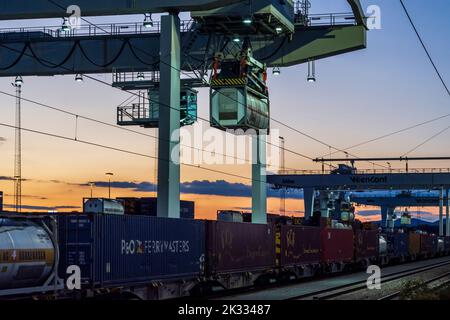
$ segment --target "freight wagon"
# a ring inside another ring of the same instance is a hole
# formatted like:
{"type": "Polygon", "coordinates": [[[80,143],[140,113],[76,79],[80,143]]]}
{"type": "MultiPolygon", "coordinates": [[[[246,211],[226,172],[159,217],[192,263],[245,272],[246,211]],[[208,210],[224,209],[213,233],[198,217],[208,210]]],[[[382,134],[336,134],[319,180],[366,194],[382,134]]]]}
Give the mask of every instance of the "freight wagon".
{"type": "Polygon", "coordinates": [[[450,254],[450,236],[446,236],[445,238],[444,236],[444,248],[445,254],[450,254]]]}
{"type": "Polygon", "coordinates": [[[429,258],[433,257],[437,254],[438,246],[438,238],[436,235],[430,234],[420,234],[420,253],[419,253],[421,258],[429,258]]]}
{"type": "Polygon", "coordinates": [[[197,280],[204,272],[204,241],[205,223],[201,221],[180,219],[160,218],[146,216],[90,215],[81,215],[60,216],[58,220],[59,226],[59,238],[61,257],[59,272],[61,278],[67,278],[66,270],[68,266],[73,265],[79,266],[81,270],[81,282],[86,293],[100,288],[104,289],[118,287],[132,288],[141,285],[152,284],[144,289],[146,298],[161,299],[171,298],[180,295],[188,295],[197,280]]]}
{"type": "Polygon", "coordinates": [[[409,258],[413,260],[415,260],[419,258],[421,254],[421,235],[417,233],[410,233],[409,236],[409,258]]]}
{"type": "Polygon", "coordinates": [[[322,252],[322,239],[321,228],[317,227],[292,225],[278,225],[276,228],[276,243],[277,265],[280,269],[282,279],[292,279],[292,275],[296,278],[308,277],[313,276],[321,272],[322,252]]]}
{"type": "Polygon", "coordinates": [[[358,266],[365,267],[374,263],[378,262],[379,252],[379,246],[380,242],[378,230],[356,230],[354,234],[355,240],[355,254],[354,258],[355,262],[358,266]]]}
{"type": "Polygon", "coordinates": [[[335,229],[326,227],[321,230],[322,242],[322,262],[324,265],[325,272],[329,273],[340,272],[349,267],[353,263],[354,248],[353,229],[335,229]]]}
{"type": "MultiPolygon", "coordinates": [[[[53,249],[54,260],[47,260],[47,252],[44,259],[48,265],[52,264],[58,272],[37,274],[23,282],[12,273],[0,275],[0,295],[11,295],[12,290],[28,291],[32,293],[47,291],[51,288],[61,297],[81,297],[116,292],[137,296],[147,299],[165,299],[209,293],[216,290],[239,288],[323,274],[329,274],[371,263],[403,262],[408,259],[436,256],[439,244],[435,235],[396,232],[379,235],[376,230],[351,229],[347,227],[335,228],[316,226],[294,225],[285,219],[279,219],[266,225],[258,224],[162,218],[148,216],[95,214],[73,214],[57,215],[57,229],[58,240],[47,241],[49,258],[53,249]],[[82,290],[69,290],[63,287],[60,278],[65,281],[73,274],[67,272],[69,265],[80,268],[82,290]],[[52,278],[59,287],[49,285],[52,278]],[[36,288],[22,288],[33,284],[36,288]]],[[[4,219],[0,227],[9,232],[19,232],[24,228],[37,228],[32,224],[16,224],[26,219],[4,219]]],[[[42,266],[44,254],[24,253],[23,257],[28,258],[34,266],[42,266]]],[[[11,263],[8,246],[0,257],[0,265],[5,263],[8,271],[11,263]]],[[[49,230],[41,229],[41,234],[26,245],[38,245],[45,234],[53,239],[49,230]]],[[[441,244],[450,252],[450,237],[446,237],[441,244]]],[[[25,244],[17,241],[16,246],[25,244]]]]}
{"type": "Polygon", "coordinates": [[[389,233],[385,234],[387,241],[387,251],[388,261],[392,263],[397,263],[406,261],[409,255],[409,235],[406,233],[395,232],[393,233],[389,233]]]}
{"type": "Polygon", "coordinates": [[[274,227],[271,223],[266,225],[262,224],[236,223],[220,221],[205,221],[206,256],[205,261],[208,280],[224,288],[229,289],[249,286],[258,283],[262,283],[270,281],[274,278],[273,272],[275,265],[275,240],[274,227]]]}

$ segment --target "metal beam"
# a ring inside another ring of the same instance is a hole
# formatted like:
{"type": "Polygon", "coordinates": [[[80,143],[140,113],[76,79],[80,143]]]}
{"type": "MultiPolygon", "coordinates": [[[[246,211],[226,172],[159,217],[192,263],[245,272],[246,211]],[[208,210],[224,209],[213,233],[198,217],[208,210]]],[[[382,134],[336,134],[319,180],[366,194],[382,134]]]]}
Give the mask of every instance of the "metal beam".
{"type": "Polygon", "coordinates": [[[317,190],[366,190],[378,189],[385,190],[435,189],[439,189],[443,186],[450,189],[450,173],[386,173],[384,174],[351,174],[347,175],[339,174],[324,174],[288,175],[268,175],[267,182],[276,186],[290,188],[295,188],[299,189],[306,188],[314,188],[317,190]]]}
{"type": "Polygon", "coordinates": [[[304,217],[307,218],[312,217],[314,208],[315,192],[316,191],[312,188],[305,188],[303,189],[304,197],[304,212],[305,210],[304,217]]]}
{"type": "Polygon", "coordinates": [[[252,223],[263,224],[267,224],[267,196],[266,173],[266,135],[257,133],[257,134],[252,136],[252,223]]]}
{"type": "Polygon", "coordinates": [[[291,66],[304,63],[311,59],[316,60],[367,48],[366,30],[363,26],[353,25],[347,26],[330,26],[310,27],[296,26],[296,30],[291,41],[285,39],[276,39],[273,43],[268,44],[261,48],[254,48],[255,56],[272,67],[277,66],[282,67],[291,66]]]}
{"type": "Polygon", "coordinates": [[[450,160],[450,157],[446,156],[437,156],[433,157],[379,157],[357,158],[333,158],[329,159],[321,158],[317,158],[312,161],[316,162],[355,162],[378,161],[427,161],[446,160],[450,160]]]}
{"type": "Polygon", "coordinates": [[[26,0],[12,1],[0,0],[0,20],[28,19],[47,18],[61,18],[68,15],[65,10],[72,5],[76,5],[80,7],[81,11],[81,16],[95,16],[135,14],[189,11],[206,10],[229,5],[244,1],[242,0],[143,0],[104,0],[100,1],[84,0],[26,0]]]}
{"type": "Polygon", "coordinates": [[[177,14],[163,15],[162,20],[160,76],[160,94],[159,101],[161,105],[166,107],[159,107],[159,134],[158,183],[158,189],[157,216],[162,217],[180,218],[180,155],[179,151],[180,135],[180,36],[179,27],[180,21],[177,14]]]}
{"type": "Polygon", "coordinates": [[[347,0],[351,7],[354,15],[355,15],[355,20],[357,21],[358,25],[363,25],[367,30],[367,24],[365,15],[361,5],[360,0],[347,0]]]}
{"type": "MultiPolygon", "coordinates": [[[[47,36],[43,33],[35,34],[23,33],[14,35],[14,38],[2,38],[0,45],[0,77],[21,75],[26,76],[42,76],[72,74],[110,73],[115,70],[130,71],[155,71],[159,70],[160,35],[156,33],[126,34],[93,36],[67,36],[55,37],[47,36]],[[22,34],[22,38],[17,37],[22,34]]],[[[255,58],[269,66],[288,66],[304,63],[311,59],[324,58],[366,48],[365,30],[361,26],[353,26],[315,27],[308,28],[298,27],[291,41],[275,38],[269,38],[257,36],[250,36],[255,58]]],[[[209,46],[208,35],[198,34],[191,44],[191,33],[182,31],[181,36],[182,50],[181,69],[187,71],[205,59],[205,52],[212,52],[209,46]]]]}

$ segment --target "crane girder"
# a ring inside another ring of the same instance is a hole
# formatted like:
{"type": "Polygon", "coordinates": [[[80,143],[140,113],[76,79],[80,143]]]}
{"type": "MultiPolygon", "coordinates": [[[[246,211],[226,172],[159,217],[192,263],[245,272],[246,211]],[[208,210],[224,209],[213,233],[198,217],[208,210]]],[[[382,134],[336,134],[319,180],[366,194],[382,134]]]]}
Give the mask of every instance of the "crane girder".
{"type": "Polygon", "coordinates": [[[47,18],[60,18],[67,15],[66,10],[70,5],[77,5],[81,10],[81,16],[88,16],[123,15],[130,14],[159,13],[174,11],[193,11],[209,9],[231,5],[244,0],[143,0],[104,0],[100,1],[86,0],[20,0],[12,1],[0,0],[0,20],[28,19],[47,18]]]}
{"type": "MultiPolygon", "coordinates": [[[[159,54],[160,38],[158,33],[145,34],[109,35],[82,37],[57,37],[27,36],[22,39],[16,38],[0,41],[0,77],[21,75],[26,76],[43,76],[67,74],[111,73],[115,70],[128,71],[159,71],[159,54]]],[[[366,31],[363,25],[353,25],[343,26],[336,26],[310,27],[296,26],[296,30],[291,39],[287,37],[274,37],[270,38],[254,36],[250,38],[253,48],[255,58],[271,67],[276,66],[290,66],[303,63],[311,59],[320,59],[344,53],[362,49],[366,47],[366,31]]],[[[182,70],[191,71],[193,67],[201,65],[205,61],[205,56],[211,57],[214,53],[210,46],[209,35],[199,33],[191,43],[192,32],[182,32],[181,37],[182,49],[181,62],[182,70]]]]}

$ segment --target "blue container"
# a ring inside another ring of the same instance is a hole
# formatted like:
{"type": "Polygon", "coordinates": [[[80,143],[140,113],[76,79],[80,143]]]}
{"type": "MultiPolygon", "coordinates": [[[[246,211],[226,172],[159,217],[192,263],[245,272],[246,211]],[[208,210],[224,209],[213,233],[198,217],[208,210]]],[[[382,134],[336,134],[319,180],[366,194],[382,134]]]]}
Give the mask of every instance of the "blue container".
{"type": "Polygon", "coordinates": [[[155,217],[126,215],[122,216],[114,215],[98,215],[91,215],[63,216],[59,217],[61,258],[60,276],[66,278],[65,271],[68,266],[74,264],[80,266],[83,284],[105,287],[119,285],[146,283],[152,280],[158,280],[194,277],[202,274],[204,267],[203,263],[205,251],[204,234],[205,225],[203,221],[182,219],[159,218],[155,217]]]}
{"type": "Polygon", "coordinates": [[[409,238],[407,233],[392,233],[386,235],[388,251],[389,255],[397,257],[405,256],[409,255],[409,238]]]}

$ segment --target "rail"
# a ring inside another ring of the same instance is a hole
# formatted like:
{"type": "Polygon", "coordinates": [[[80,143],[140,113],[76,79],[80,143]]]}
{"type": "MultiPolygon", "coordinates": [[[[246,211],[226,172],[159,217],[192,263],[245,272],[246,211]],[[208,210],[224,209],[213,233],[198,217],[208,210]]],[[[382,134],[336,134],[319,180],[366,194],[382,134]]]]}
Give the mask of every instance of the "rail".
{"type": "MultiPolygon", "coordinates": [[[[317,292],[301,295],[294,297],[288,299],[290,300],[307,300],[311,299],[318,300],[325,300],[332,299],[352,293],[367,290],[367,279],[362,281],[357,281],[353,283],[345,284],[331,289],[317,291],[317,292]]],[[[397,272],[387,275],[383,276],[381,280],[383,284],[412,276],[416,276],[420,273],[424,273],[433,270],[450,265],[450,261],[444,261],[421,267],[413,268],[408,270],[397,272]]],[[[448,276],[448,272],[444,275],[448,276]]],[[[434,277],[432,281],[435,281],[434,277]]]]}
{"type": "MultiPolygon", "coordinates": [[[[450,168],[410,168],[408,169],[356,169],[354,174],[404,174],[427,173],[450,173],[450,168]]],[[[318,175],[333,174],[333,170],[326,169],[324,170],[282,170],[275,173],[278,175],[318,175]]]]}
{"type": "MultiPolygon", "coordinates": [[[[40,38],[60,38],[83,37],[119,35],[138,34],[155,34],[160,33],[161,25],[159,21],[155,21],[151,26],[145,27],[142,22],[126,23],[100,24],[92,24],[82,25],[76,28],[68,28],[67,30],[63,30],[62,25],[56,26],[42,26],[32,27],[10,28],[0,28],[0,40],[18,40],[40,38]]],[[[183,20],[180,24],[180,31],[185,32],[189,31],[195,22],[192,20],[183,20]]]]}

